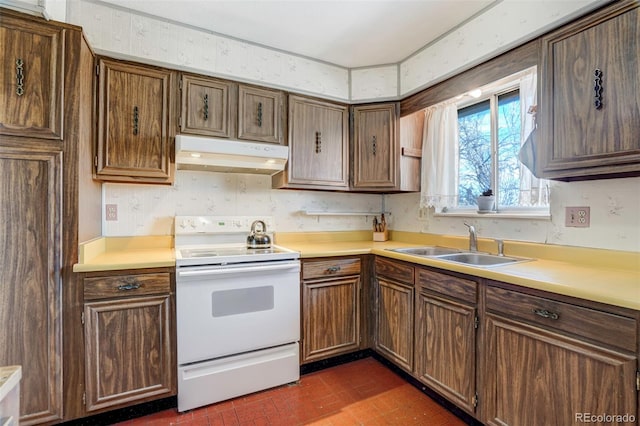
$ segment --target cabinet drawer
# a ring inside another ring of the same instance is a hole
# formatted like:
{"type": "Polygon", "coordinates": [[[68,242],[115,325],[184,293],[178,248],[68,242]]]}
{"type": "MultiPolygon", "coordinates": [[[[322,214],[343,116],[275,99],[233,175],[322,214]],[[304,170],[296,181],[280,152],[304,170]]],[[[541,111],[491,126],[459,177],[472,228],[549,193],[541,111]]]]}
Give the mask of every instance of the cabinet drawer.
{"type": "Polygon", "coordinates": [[[417,273],[418,277],[418,283],[420,287],[426,289],[470,303],[475,304],[477,300],[477,282],[470,280],[422,269],[418,269],[417,273]]]}
{"type": "Polygon", "coordinates": [[[138,295],[170,293],[170,273],[154,273],[152,274],[140,274],[113,276],[95,277],[84,279],[84,299],[89,300],[138,295]]]}
{"type": "Polygon", "coordinates": [[[302,273],[303,279],[307,279],[322,278],[338,276],[356,275],[360,274],[361,266],[360,258],[348,258],[346,259],[335,259],[303,261],[302,268],[302,273]]]}
{"type": "Polygon", "coordinates": [[[593,309],[569,304],[500,288],[488,286],[486,290],[486,309],[520,319],[530,323],[552,328],[590,339],[612,346],[630,351],[636,351],[637,326],[635,320],[617,315],[593,309]]]}
{"type": "Polygon", "coordinates": [[[381,258],[376,258],[375,267],[376,275],[384,276],[409,285],[414,285],[414,267],[411,265],[381,258]]]}

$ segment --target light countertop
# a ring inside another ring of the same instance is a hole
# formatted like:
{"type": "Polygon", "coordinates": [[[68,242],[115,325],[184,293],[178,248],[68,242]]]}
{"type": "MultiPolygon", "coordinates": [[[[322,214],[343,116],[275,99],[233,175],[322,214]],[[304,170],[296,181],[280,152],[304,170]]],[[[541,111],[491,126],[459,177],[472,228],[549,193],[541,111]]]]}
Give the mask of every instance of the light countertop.
{"type": "Polygon", "coordinates": [[[131,269],[162,267],[175,267],[175,254],[173,236],[150,236],[148,237],[101,237],[81,244],[79,250],[79,262],[73,266],[73,272],[86,272],[131,269]]]}
{"type": "Polygon", "coordinates": [[[0,401],[3,401],[6,395],[15,388],[20,381],[22,374],[21,366],[17,366],[6,366],[0,367],[0,401]]]}
{"type": "MultiPolygon", "coordinates": [[[[519,242],[505,241],[505,255],[510,256],[532,258],[532,261],[490,268],[476,267],[389,251],[394,248],[430,245],[468,249],[468,239],[463,237],[390,231],[391,240],[383,242],[372,242],[370,231],[291,233],[276,233],[275,244],[300,252],[303,258],[373,254],[518,285],[617,306],[640,310],[640,253],[519,242]]],[[[172,237],[132,237],[128,238],[101,238],[81,246],[81,261],[73,267],[75,272],[175,266],[175,257],[172,237]]],[[[487,239],[478,239],[478,251],[496,253],[495,241],[487,239]]]]}

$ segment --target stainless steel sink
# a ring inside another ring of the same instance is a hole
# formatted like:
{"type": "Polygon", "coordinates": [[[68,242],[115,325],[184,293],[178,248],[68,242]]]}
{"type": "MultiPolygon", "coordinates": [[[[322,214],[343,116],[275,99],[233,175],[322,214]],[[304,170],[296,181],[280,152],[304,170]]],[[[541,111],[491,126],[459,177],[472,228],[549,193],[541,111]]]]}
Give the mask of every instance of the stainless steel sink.
{"type": "Polygon", "coordinates": [[[464,252],[462,253],[458,253],[439,256],[437,257],[438,259],[462,264],[481,267],[488,267],[512,264],[528,261],[531,259],[507,257],[509,256],[499,256],[486,253],[464,252]]]}
{"type": "Polygon", "coordinates": [[[426,246],[422,247],[401,248],[395,249],[387,249],[390,251],[407,254],[419,256],[429,257],[445,255],[450,254],[460,253],[460,250],[450,248],[435,246],[426,246]]]}

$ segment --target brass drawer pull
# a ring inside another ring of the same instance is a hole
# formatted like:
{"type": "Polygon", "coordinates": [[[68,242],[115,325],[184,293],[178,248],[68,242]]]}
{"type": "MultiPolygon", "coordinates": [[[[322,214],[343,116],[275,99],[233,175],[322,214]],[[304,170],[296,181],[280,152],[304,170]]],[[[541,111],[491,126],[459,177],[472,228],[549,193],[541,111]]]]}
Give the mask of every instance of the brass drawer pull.
{"type": "Polygon", "coordinates": [[[133,113],[133,135],[138,135],[139,131],[139,110],[138,106],[134,106],[133,113]]]}
{"type": "Polygon", "coordinates": [[[116,288],[121,291],[129,291],[138,289],[141,287],[140,283],[139,283],[134,280],[134,281],[127,282],[126,284],[120,285],[116,288]]]}
{"type": "Polygon", "coordinates": [[[330,273],[336,273],[342,269],[338,266],[334,266],[332,267],[327,268],[327,272],[330,273]]]}
{"type": "Polygon", "coordinates": [[[603,88],[603,72],[599,69],[595,69],[594,74],[594,94],[595,92],[594,101],[594,105],[597,110],[602,109],[603,105],[603,98],[602,94],[603,88]]]}
{"type": "Polygon", "coordinates": [[[257,106],[257,123],[259,127],[262,127],[263,121],[263,107],[262,102],[259,102],[257,106]]]}
{"type": "Polygon", "coordinates": [[[558,320],[559,318],[559,314],[547,310],[541,309],[534,309],[533,312],[534,313],[539,316],[550,319],[554,320],[558,320]]]}
{"type": "Polygon", "coordinates": [[[19,58],[16,61],[16,80],[17,84],[16,89],[16,94],[21,97],[24,93],[24,63],[23,59],[19,58]]]}

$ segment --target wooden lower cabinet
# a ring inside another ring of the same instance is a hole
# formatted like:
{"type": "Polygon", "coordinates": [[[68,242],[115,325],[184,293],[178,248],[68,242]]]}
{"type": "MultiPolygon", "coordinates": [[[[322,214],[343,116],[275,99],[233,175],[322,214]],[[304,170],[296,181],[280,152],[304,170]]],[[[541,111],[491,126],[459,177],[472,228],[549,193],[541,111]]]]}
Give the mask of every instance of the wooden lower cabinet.
{"type": "Polygon", "coordinates": [[[520,426],[555,425],[562,426],[588,423],[609,424],[638,424],[638,394],[636,382],[637,358],[637,320],[601,311],[499,288],[487,287],[486,296],[488,312],[484,319],[484,382],[483,419],[486,425],[516,425],[520,426]],[[594,332],[597,328],[585,328],[583,333],[578,323],[572,328],[567,320],[583,314],[584,318],[578,322],[586,323],[594,317],[603,322],[598,327],[609,330],[606,335],[594,332]],[[585,416],[611,415],[613,420],[597,421],[585,416]],[[615,337],[615,344],[606,343],[611,337],[615,337]],[[547,325],[542,325],[538,318],[546,321],[547,325]],[[621,349],[613,346],[622,346],[630,349],[621,349]],[[571,334],[584,334],[584,338],[571,334]]]}
{"type": "Polygon", "coordinates": [[[171,291],[171,272],[134,273],[129,271],[123,275],[90,276],[84,278],[85,293],[84,320],[86,365],[85,370],[86,391],[85,400],[87,414],[174,395],[176,391],[176,381],[174,329],[174,297],[171,291]]]}
{"type": "Polygon", "coordinates": [[[376,351],[388,358],[400,367],[411,373],[413,369],[414,307],[413,266],[402,262],[397,262],[387,259],[377,258],[376,263],[376,306],[375,347],[376,351]]]}
{"type": "MultiPolygon", "coordinates": [[[[589,344],[546,330],[496,316],[491,315],[486,318],[486,387],[485,420],[487,425],[516,425],[520,426],[555,425],[577,425],[586,423],[581,416],[606,414],[617,415],[627,414],[637,418],[636,357],[589,344]]],[[[612,422],[620,425],[624,422],[612,422]]]]}
{"type": "Polygon", "coordinates": [[[475,412],[477,402],[476,391],[476,342],[477,318],[475,300],[477,282],[427,270],[421,269],[418,272],[415,311],[415,367],[414,371],[416,378],[447,398],[458,406],[471,414],[475,412]],[[466,301],[458,299],[459,289],[472,300],[466,301]]]}
{"type": "Polygon", "coordinates": [[[22,365],[22,374],[20,404],[20,424],[27,425],[62,419],[63,411],[62,353],[63,349],[61,308],[63,284],[59,254],[62,247],[59,224],[63,190],[60,177],[62,166],[62,151],[44,151],[0,146],[0,173],[3,182],[0,186],[0,245],[4,248],[0,262],[0,325],[0,365],[22,365]]]}
{"type": "Polygon", "coordinates": [[[360,349],[361,336],[360,331],[360,294],[361,286],[359,257],[313,260],[303,260],[302,303],[302,345],[301,362],[305,363],[355,351],[360,349]]]}

